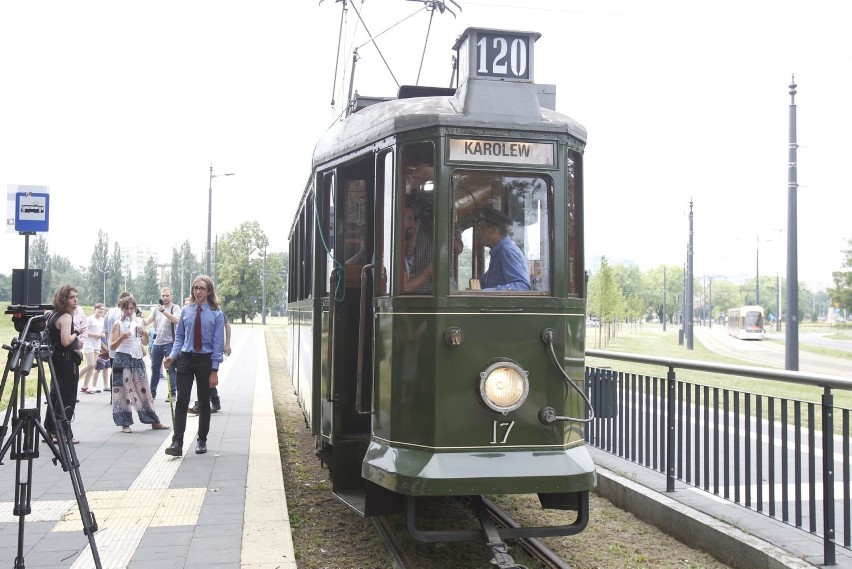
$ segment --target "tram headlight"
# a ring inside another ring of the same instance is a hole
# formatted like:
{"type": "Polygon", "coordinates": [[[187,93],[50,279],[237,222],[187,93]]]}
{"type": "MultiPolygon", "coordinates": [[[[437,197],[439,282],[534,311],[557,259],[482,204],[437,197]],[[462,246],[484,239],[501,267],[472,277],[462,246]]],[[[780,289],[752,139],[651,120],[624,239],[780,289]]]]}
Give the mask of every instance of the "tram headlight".
{"type": "Polygon", "coordinates": [[[526,399],[529,391],[528,373],[515,363],[503,361],[492,364],[480,374],[480,394],[484,403],[493,410],[505,414],[516,409],[522,405],[526,399]]]}

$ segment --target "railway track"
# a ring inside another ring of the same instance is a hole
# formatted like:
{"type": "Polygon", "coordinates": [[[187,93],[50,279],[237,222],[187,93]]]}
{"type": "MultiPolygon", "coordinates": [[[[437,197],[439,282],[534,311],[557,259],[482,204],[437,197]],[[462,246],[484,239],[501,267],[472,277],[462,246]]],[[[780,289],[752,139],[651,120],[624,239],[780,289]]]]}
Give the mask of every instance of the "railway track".
{"type": "MultiPolygon", "coordinates": [[[[543,566],[552,569],[570,569],[570,566],[565,563],[561,558],[535,538],[518,540],[522,548],[529,554],[541,562],[543,566]]],[[[488,513],[499,527],[515,528],[520,527],[505,511],[501,509],[495,504],[486,498],[482,499],[488,513]]]]}
{"type": "MultiPolygon", "coordinates": [[[[372,519],[375,528],[379,536],[393,560],[395,569],[416,569],[417,565],[412,561],[394,530],[383,515],[372,519]]],[[[538,540],[531,538],[517,540],[524,551],[541,563],[543,567],[550,569],[571,569],[568,565],[557,555],[538,540]]],[[[488,499],[482,498],[485,510],[497,527],[515,528],[520,527],[507,513],[488,499]]],[[[516,564],[508,554],[508,548],[503,548],[490,544],[496,556],[491,562],[495,567],[502,569],[527,569],[527,566],[516,564]]]]}

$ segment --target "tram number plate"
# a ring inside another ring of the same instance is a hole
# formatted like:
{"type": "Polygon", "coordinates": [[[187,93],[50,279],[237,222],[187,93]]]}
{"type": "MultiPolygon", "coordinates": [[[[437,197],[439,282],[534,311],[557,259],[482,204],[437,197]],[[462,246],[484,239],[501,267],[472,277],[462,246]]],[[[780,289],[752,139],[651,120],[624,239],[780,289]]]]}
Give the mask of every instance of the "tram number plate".
{"type": "Polygon", "coordinates": [[[492,421],[491,428],[491,437],[490,444],[506,444],[509,435],[515,423],[515,421],[508,422],[492,421]]]}
{"type": "Polygon", "coordinates": [[[496,77],[518,79],[529,79],[530,71],[529,35],[517,35],[481,33],[476,46],[476,72],[479,77],[496,77]]]}

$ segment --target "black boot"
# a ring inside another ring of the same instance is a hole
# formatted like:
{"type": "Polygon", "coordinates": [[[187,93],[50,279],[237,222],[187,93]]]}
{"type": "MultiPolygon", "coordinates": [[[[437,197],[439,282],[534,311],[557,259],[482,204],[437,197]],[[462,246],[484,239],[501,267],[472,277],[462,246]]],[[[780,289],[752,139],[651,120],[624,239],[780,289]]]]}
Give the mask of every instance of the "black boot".
{"type": "Polygon", "coordinates": [[[211,413],[213,413],[217,412],[221,410],[221,403],[219,398],[216,398],[211,400],[211,413]]]}
{"type": "Polygon", "coordinates": [[[193,406],[193,407],[188,408],[188,413],[194,415],[198,415],[199,411],[198,405],[198,401],[197,400],[193,406]]]}
{"type": "Polygon", "coordinates": [[[165,449],[165,454],[171,456],[179,457],[182,456],[182,448],[183,444],[182,441],[173,440],[170,446],[165,449]]]}

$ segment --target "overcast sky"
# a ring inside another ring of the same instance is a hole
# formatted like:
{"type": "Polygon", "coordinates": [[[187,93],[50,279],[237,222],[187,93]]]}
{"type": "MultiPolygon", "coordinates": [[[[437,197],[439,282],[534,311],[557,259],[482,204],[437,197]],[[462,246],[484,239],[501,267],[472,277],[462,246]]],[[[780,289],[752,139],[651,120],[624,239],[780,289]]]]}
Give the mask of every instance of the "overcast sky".
{"type": "MultiPolygon", "coordinates": [[[[541,32],[536,48],[535,81],[557,85],[557,109],[585,124],[589,134],[585,166],[587,260],[604,255],[613,262],[632,261],[642,267],[685,263],[690,199],[695,203],[695,275],[753,276],[758,248],[761,274],[785,273],[787,210],[788,86],[794,73],[798,88],[798,183],[799,277],[806,284],[829,286],[851,233],[849,180],[844,166],[852,155],[852,42],[848,41],[852,3],[835,1],[683,1],[459,0],[462,12],[435,14],[419,84],[448,86],[453,40],[468,26],[541,32]]],[[[334,76],[341,4],[333,1],[3,2],[0,6],[0,184],[49,185],[51,200],[49,247],[79,265],[87,265],[100,228],[123,246],[153,244],[167,261],[173,246],[187,239],[200,254],[206,243],[209,171],[236,175],[213,180],[213,232],[221,234],[248,220],[258,220],[271,239],[272,250],[284,250],[295,206],[308,177],[314,141],[339,115],[348,80],[341,66],[335,91],[334,76]]],[[[421,2],[401,0],[358,0],[355,4],[374,36],[413,14],[376,40],[400,84],[415,84],[429,18],[421,2]]],[[[362,95],[393,96],[397,87],[350,8],[343,56],[349,68],[352,47],[360,45],[355,87],[362,95]]],[[[1,236],[0,272],[23,266],[24,237],[9,231],[1,236]]]]}

